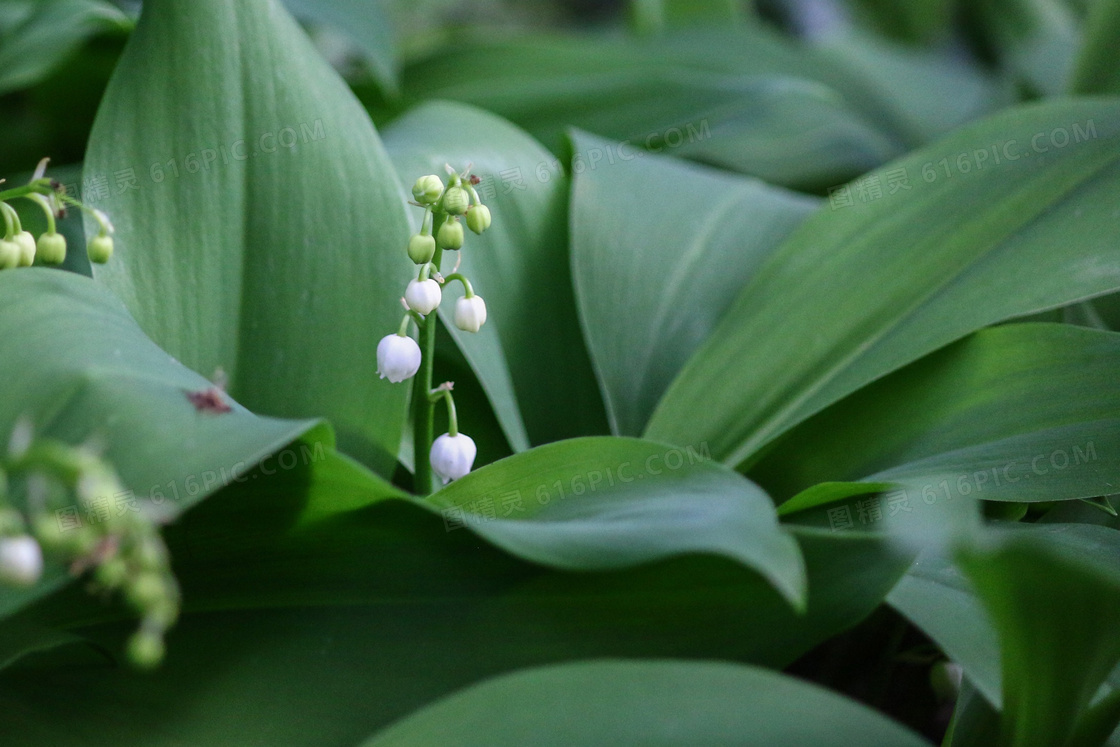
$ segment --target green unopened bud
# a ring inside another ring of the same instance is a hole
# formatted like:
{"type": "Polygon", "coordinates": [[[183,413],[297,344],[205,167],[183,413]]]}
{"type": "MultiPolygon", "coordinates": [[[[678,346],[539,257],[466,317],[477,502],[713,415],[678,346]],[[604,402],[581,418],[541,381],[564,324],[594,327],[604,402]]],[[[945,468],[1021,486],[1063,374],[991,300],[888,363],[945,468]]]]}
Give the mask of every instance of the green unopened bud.
{"type": "Polygon", "coordinates": [[[101,539],[99,533],[91,527],[60,525],[60,520],[56,515],[48,514],[40,514],[32,520],[32,531],[46,550],[76,556],[83,556],[93,552],[97,547],[101,539]]]}
{"type": "Polygon", "coordinates": [[[8,241],[0,238],[0,270],[15,268],[19,265],[21,257],[21,250],[19,245],[13,241],[8,241]]]}
{"type": "Polygon", "coordinates": [[[426,205],[432,204],[438,200],[444,189],[443,183],[439,176],[435,175],[428,175],[419,178],[415,183],[412,189],[413,196],[417,202],[426,205]]]}
{"type": "Polygon", "coordinates": [[[15,242],[20,248],[20,266],[31,266],[34,262],[36,254],[36,242],[34,236],[26,231],[22,231],[13,238],[15,242]]]}
{"type": "Polygon", "coordinates": [[[149,623],[162,629],[170,628],[177,621],[179,614],[179,607],[176,601],[169,598],[148,609],[144,618],[145,622],[149,623]]]}
{"type": "Polygon", "coordinates": [[[143,669],[151,669],[159,665],[165,656],[165,647],[162,635],[158,632],[142,629],[134,634],[129,640],[127,650],[128,657],[134,666],[143,669]]]}
{"type": "Polygon", "coordinates": [[[432,260],[436,247],[436,239],[430,235],[416,234],[410,240],[408,248],[408,253],[411,260],[416,264],[426,264],[432,260]]]}
{"type": "Polygon", "coordinates": [[[56,233],[44,233],[39,238],[37,245],[37,256],[43,263],[57,265],[65,261],[66,255],[66,241],[63,235],[56,233]]]}
{"type": "Polygon", "coordinates": [[[119,557],[113,557],[101,563],[96,570],[94,575],[97,581],[107,588],[114,589],[124,584],[128,577],[129,573],[128,563],[119,557]]]}
{"type": "Polygon", "coordinates": [[[90,261],[97,264],[106,264],[112,256],[114,248],[113,239],[107,235],[98,235],[90,241],[87,247],[87,253],[90,261]]]}
{"type": "Polygon", "coordinates": [[[476,234],[480,235],[491,226],[492,219],[490,211],[485,205],[478,204],[471,207],[467,213],[466,218],[466,222],[471,231],[476,234]]]}
{"type": "Polygon", "coordinates": [[[159,574],[148,571],[140,574],[129,584],[126,593],[129,602],[138,610],[143,612],[165,601],[168,595],[168,591],[164,582],[159,574]]]}
{"type": "Polygon", "coordinates": [[[461,215],[467,212],[470,205],[469,195],[466,191],[460,187],[450,187],[445,194],[443,199],[442,206],[444,211],[452,215],[461,215]]]}
{"type": "Polygon", "coordinates": [[[440,227],[437,238],[439,246],[443,249],[448,250],[458,250],[463,246],[465,239],[464,231],[462,226],[458,221],[448,220],[440,227]]]}
{"type": "Polygon", "coordinates": [[[162,569],[168,562],[167,553],[161,542],[153,537],[143,539],[135,549],[134,558],[140,567],[146,570],[155,571],[162,569]]]}

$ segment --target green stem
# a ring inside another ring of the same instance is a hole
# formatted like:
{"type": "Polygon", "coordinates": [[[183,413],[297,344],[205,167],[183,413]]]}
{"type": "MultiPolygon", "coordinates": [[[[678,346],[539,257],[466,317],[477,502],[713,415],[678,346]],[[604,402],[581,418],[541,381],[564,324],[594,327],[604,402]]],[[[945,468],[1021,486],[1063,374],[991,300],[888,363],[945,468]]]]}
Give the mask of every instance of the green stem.
{"type": "MultiPolygon", "coordinates": [[[[434,482],[429,457],[430,450],[434,439],[434,415],[435,405],[428,396],[432,388],[436,336],[439,323],[438,312],[426,316],[426,322],[420,330],[419,341],[422,354],[421,368],[415,379],[412,399],[414,448],[414,490],[417,494],[426,495],[434,492],[434,482]]],[[[447,216],[442,213],[434,213],[432,231],[437,232],[447,216]]],[[[439,271],[443,251],[437,246],[431,264],[435,271],[439,271]]]]}
{"type": "Polygon", "coordinates": [[[470,298],[474,296],[473,288],[468,279],[460,273],[453,273],[445,278],[445,282],[449,283],[457,280],[463,284],[466,298],[470,298]]]}
{"type": "Polygon", "coordinates": [[[453,437],[458,435],[457,413],[450,387],[450,385],[446,385],[428,394],[429,398],[433,404],[437,403],[440,399],[446,400],[449,422],[449,427],[448,434],[453,437]]]}
{"type": "Polygon", "coordinates": [[[11,240],[14,235],[22,230],[18,216],[13,208],[6,203],[0,202],[0,209],[3,213],[5,232],[5,240],[11,240]]]}
{"type": "Polygon", "coordinates": [[[47,234],[52,235],[56,234],[56,225],[54,211],[48,203],[46,199],[40,195],[36,194],[28,196],[43,210],[47,224],[47,234]]]}
{"type": "MultiPolygon", "coordinates": [[[[413,319],[411,311],[405,314],[399,327],[398,336],[403,337],[407,337],[409,325],[413,319]]],[[[422,325],[418,323],[418,327],[422,329],[422,325]]]]}
{"type": "Polygon", "coordinates": [[[35,194],[47,196],[51,195],[53,191],[50,186],[50,180],[45,179],[34,182],[30,184],[0,192],[0,202],[4,202],[22,197],[26,197],[35,194]]]}

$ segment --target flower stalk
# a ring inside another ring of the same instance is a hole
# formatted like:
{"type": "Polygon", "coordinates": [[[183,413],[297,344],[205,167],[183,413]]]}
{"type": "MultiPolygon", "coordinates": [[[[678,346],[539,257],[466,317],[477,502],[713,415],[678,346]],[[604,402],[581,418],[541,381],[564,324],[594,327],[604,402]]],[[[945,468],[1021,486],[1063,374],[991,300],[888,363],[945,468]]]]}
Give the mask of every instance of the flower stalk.
{"type": "Polygon", "coordinates": [[[440,272],[444,251],[461,251],[465,242],[462,217],[474,233],[480,234],[491,225],[491,213],[482,203],[474,186],[480,181],[466,171],[460,174],[447,165],[448,185],[437,175],[426,175],[417,180],[412,189],[413,205],[424,209],[420,230],[409,239],[407,255],[419,269],[415,279],[410,281],[401,300],[407,314],[398,333],[382,339],[378,347],[378,365],[381,376],[395,383],[414,376],[411,412],[415,461],[413,488],[418,494],[429,494],[436,489],[436,476],[444,482],[462,477],[470,471],[476,452],[473,440],[458,431],[457,415],[451,393],[452,381],[433,389],[435,351],[439,325],[438,309],[443,299],[443,285],[450,281],[462,282],[466,295],[457,301],[454,317],[456,326],[464,331],[477,332],[486,319],[485,303],[476,295],[468,278],[457,272],[459,260],[450,276],[445,279],[440,272]],[[446,399],[450,424],[449,433],[435,439],[435,407],[440,399],[446,399]],[[419,333],[414,350],[400,340],[407,334],[408,321],[415,321],[419,333]]]}

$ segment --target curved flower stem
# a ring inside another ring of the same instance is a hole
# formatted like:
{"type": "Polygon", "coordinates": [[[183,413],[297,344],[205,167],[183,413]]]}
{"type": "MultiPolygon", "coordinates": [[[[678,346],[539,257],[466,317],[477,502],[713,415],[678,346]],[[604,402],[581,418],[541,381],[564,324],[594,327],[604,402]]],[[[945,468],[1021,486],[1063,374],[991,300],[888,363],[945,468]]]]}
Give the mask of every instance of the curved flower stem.
{"type": "Polygon", "coordinates": [[[40,179],[29,184],[19,187],[0,192],[0,201],[9,201],[16,198],[25,197],[35,194],[47,196],[54,194],[49,179],[40,179]]]}
{"type": "MultiPolygon", "coordinates": [[[[414,457],[414,492],[423,496],[434,492],[433,475],[428,457],[434,438],[434,416],[435,404],[428,397],[432,387],[436,334],[439,324],[438,310],[427,316],[419,334],[419,343],[422,354],[421,368],[414,380],[412,403],[414,457]]],[[[433,214],[432,232],[437,232],[447,217],[441,211],[433,214]]],[[[443,251],[437,246],[430,266],[438,273],[443,251]]]]}
{"type": "Polygon", "coordinates": [[[447,382],[429,393],[429,399],[433,404],[437,403],[440,399],[445,399],[447,407],[449,423],[448,434],[453,437],[458,435],[457,413],[452,393],[452,382],[447,382]]]}
{"type": "Polygon", "coordinates": [[[5,240],[10,240],[14,235],[22,230],[18,216],[14,209],[10,207],[7,203],[0,202],[0,209],[3,213],[4,226],[5,230],[4,236],[5,240]]]}
{"type": "Polygon", "coordinates": [[[456,272],[445,277],[445,282],[449,283],[455,281],[461,282],[464,288],[466,298],[470,298],[474,296],[473,287],[467,278],[461,274],[456,272]]]}

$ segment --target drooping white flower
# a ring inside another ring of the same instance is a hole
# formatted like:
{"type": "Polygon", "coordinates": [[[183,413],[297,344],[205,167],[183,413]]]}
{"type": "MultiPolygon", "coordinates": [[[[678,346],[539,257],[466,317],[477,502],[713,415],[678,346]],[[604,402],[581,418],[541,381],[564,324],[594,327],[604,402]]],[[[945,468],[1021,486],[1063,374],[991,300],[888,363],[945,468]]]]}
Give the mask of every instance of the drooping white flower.
{"type": "Polygon", "coordinates": [[[454,322],[459,329],[469,332],[478,332],[485,322],[487,317],[486,305],[482,297],[477,295],[462,297],[457,301],[454,314],[454,322]]]}
{"type": "Polygon", "coordinates": [[[442,299],[442,292],[438,282],[431,278],[423,280],[413,280],[409,282],[404,296],[409,307],[421,315],[427,316],[439,306],[442,299]]]}
{"type": "Polygon", "coordinates": [[[0,539],[0,581],[25,586],[29,586],[35,583],[42,574],[43,566],[42,553],[38,542],[28,534],[0,539]]]}
{"type": "Polygon", "coordinates": [[[430,462],[434,473],[446,484],[450,481],[461,478],[469,473],[477,453],[477,449],[473,440],[467,435],[460,433],[454,436],[446,433],[437,438],[432,445],[430,453],[430,462]]]}
{"type": "Polygon", "coordinates": [[[386,336],[379,342],[377,350],[378,372],[381,378],[388,378],[391,383],[398,383],[410,378],[416,374],[420,367],[422,355],[419,346],[412,338],[396,334],[391,334],[386,336]]]}

